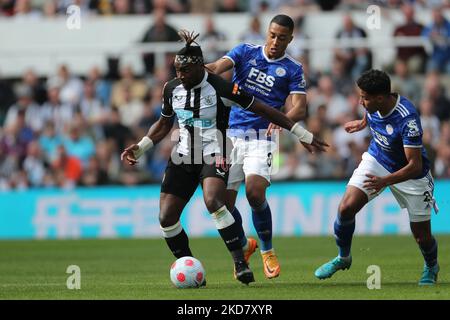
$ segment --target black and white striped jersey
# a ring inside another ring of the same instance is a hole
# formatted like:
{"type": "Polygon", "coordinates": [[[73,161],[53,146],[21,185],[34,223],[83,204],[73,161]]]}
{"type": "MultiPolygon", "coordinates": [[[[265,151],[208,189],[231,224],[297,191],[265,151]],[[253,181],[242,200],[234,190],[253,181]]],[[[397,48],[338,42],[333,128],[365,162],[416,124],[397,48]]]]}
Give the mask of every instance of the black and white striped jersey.
{"type": "Polygon", "coordinates": [[[254,97],[246,93],[236,84],[229,82],[219,76],[205,72],[202,82],[189,90],[186,90],[179,79],[176,78],[166,83],[163,94],[163,105],[161,115],[165,117],[170,117],[177,116],[180,129],[180,135],[179,142],[177,146],[177,152],[184,155],[193,154],[198,154],[196,150],[201,150],[203,155],[216,154],[224,154],[223,146],[225,146],[226,130],[228,127],[230,108],[232,104],[237,104],[244,109],[248,109],[253,103],[254,97]]]}

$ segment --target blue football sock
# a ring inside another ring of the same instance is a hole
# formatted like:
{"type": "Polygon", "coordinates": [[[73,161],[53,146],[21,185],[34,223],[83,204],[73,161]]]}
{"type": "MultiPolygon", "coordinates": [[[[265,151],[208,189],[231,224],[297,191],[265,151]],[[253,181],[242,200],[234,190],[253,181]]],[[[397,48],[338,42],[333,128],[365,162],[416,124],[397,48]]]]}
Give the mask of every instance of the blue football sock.
{"type": "Polygon", "coordinates": [[[235,206],[231,212],[231,213],[239,229],[239,235],[241,243],[241,246],[244,248],[246,246],[247,242],[247,238],[246,238],[242,224],[242,218],[240,213],[236,207],[235,206]]]}
{"type": "Polygon", "coordinates": [[[355,228],[355,219],[353,218],[350,220],[345,220],[338,214],[335,221],[334,226],[334,231],[337,245],[339,249],[339,257],[347,257],[350,255],[352,238],[355,228]]]}
{"type": "Polygon", "coordinates": [[[272,225],[271,212],[269,204],[265,200],[262,205],[257,208],[252,208],[252,217],[254,226],[256,230],[261,243],[260,242],[261,247],[261,251],[267,251],[272,249],[272,225]]]}
{"type": "Polygon", "coordinates": [[[437,264],[438,246],[436,239],[433,236],[431,244],[427,244],[427,246],[419,245],[421,251],[423,255],[425,262],[428,267],[433,267],[437,264]]]}

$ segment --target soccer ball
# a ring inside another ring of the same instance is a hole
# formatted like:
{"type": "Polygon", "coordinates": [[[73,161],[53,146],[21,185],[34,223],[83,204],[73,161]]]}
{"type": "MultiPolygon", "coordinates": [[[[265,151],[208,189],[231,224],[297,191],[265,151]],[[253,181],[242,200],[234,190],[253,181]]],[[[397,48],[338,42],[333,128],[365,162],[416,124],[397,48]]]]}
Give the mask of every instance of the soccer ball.
{"type": "Polygon", "coordinates": [[[205,270],[203,266],[199,260],[193,257],[186,256],[178,259],[171,265],[170,272],[170,277],[173,284],[178,288],[197,288],[201,286],[205,279],[205,270]]]}

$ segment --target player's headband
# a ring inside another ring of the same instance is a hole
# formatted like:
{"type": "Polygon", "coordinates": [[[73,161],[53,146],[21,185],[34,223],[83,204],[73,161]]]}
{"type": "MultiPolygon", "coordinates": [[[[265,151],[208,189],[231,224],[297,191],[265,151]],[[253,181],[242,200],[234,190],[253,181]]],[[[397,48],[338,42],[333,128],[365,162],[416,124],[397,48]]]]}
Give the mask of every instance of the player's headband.
{"type": "Polygon", "coordinates": [[[180,64],[181,65],[194,64],[198,64],[203,65],[204,63],[203,57],[199,56],[194,56],[177,54],[175,57],[175,62],[180,64]]]}

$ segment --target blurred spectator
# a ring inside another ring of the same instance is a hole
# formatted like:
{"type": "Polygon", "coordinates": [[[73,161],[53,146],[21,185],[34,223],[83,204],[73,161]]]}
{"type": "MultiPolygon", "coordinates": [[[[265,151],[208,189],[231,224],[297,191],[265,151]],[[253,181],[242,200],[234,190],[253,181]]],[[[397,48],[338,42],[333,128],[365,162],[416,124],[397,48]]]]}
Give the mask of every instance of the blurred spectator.
{"type": "Polygon", "coordinates": [[[12,16],[14,13],[14,6],[15,0],[1,0],[0,3],[0,16],[12,16]]]}
{"type": "MultiPolygon", "coordinates": [[[[120,172],[122,168],[122,164],[120,160],[120,152],[124,149],[116,150],[115,143],[113,140],[109,140],[105,141],[102,141],[96,144],[96,153],[95,155],[99,162],[99,167],[107,173],[110,182],[118,183],[117,182],[120,172]]],[[[132,140],[126,140],[126,142],[130,142],[132,140]]]]}
{"type": "Polygon", "coordinates": [[[441,126],[441,137],[439,143],[439,148],[437,148],[437,155],[435,163],[435,172],[436,176],[443,178],[450,178],[450,121],[444,121],[441,126]]]}
{"type": "MultiPolygon", "coordinates": [[[[307,87],[312,90],[317,87],[320,76],[320,74],[316,69],[312,69],[310,66],[310,62],[309,55],[306,55],[302,57],[300,61],[302,64],[303,69],[305,77],[307,87]]],[[[308,94],[309,96],[309,92],[308,90],[308,94]]]]}
{"type": "Polygon", "coordinates": [[[67,65],[60,65],[57,72],[57,77],[60,82],[60,90],[59,97],[62,103],[67,104],[74,106],[78,105],[83,92],[83,82],[78,77],[71,75],[71,74],[67,65]]]}
{"type": "Polygon", "coordinates": [[[160,117],[162,106],[162,96],[163,88],[160,84],[152,88],[150,93],[145,97],[143,101],[144,103],[143,114],[139,121],[138,126],[140,131],[137,136],[142,136],[147,134],[148,130],[160,117]]]}
{"type": "Polygon", "coordinates": [[[129,0],[114,0],[112,1],[112,5],[113,13],[116,15],[123,15],[130,14],[132,13],[129,0]]]}
{"type": "Polygon", "coordinates": [[[346,96],[353,92],[355,87],[355,83],[349,74],[345,70],[345,62],[337,57],[336,56],[333,62],[330,76],[333,82],[334,87],[338,93],[346,96]]]}
{"type": "Polygon", "coordinates": [[[34,9],[31,4],[31,0],[15,0],[14,9],[14,17],[15,19],[26,20],[33,20],[40,19],[42,15],[42,13],[38,10],[34,9]]]}
{"type": "Polygon", "coordinates": [[[15,124],[17,120],[20,111],[24,112],[25,117],[25,121],[28,126],[36,132],[38,132],[42,129],[43,123],[43,119],[41,115],[41,107],[37,105],[33,99],[33,93],[31,88],[27,85],[23,84],[19,84],[16,88],[16,95],[18,100],[14,105],[10,106],[6,115],[5,126],[10,126],[15,124]]]}
{"type": "Polygon", "coordinates": [[[208,16],[205,20],[205,25],[204,32],[200,36],[199,40],[201,44],[205,61],[214,61],[220,58],[226,54],[226,51],[218,49],[218,42],[225,41],[226,39],[225,35],[220,31],[216,29],[214,22],[211,16],[208,16]]]}
{"type": "Polygon", "coordinates": [[[57,4],[57,0],[48,0],[44,2],[43,7],[43,14],[45,18],[53,18],[57,16],[58,12],[57,4]]]}
{"type": "Polygon", "coordinates": [[[417,106],[421,96],[421,87],[419,83],[414,76],[412,76],[408,70],[407,64],[405,60],[396,60],[394,68],[394,74],[391,78],[391,86],[393,92],[397,92],[402,95],[406,97],[413,102],[413,104],[417,106]]]}
{"type": "Polygon", "coordinates": [[[109,15],[113,13],[113,11],[112,2],[109,0],[90,0],[89,3],[89,8],[93,10],[99,14],[104,15],[109,15]]]}
{"type": "Polygon", "coordinates": [[[222,13],[237,13],[245,11],[239,6],[239,1],[237,0],[219,0],[219,4],[217,12],[222,13]]]}
{"type": "Polygon", "coordinates": [[[120,113],[121,123],[126,126],[132,128],[137,126],[144,112],[144,106],[141,99],[133,98],[130,87],[126,86],[122,88],[123,92],[123,96],[124,100],[122,104],[118,105],[118,109],[120,113]]]}
{"type": "Polygon", "coordinates": [[[107,7],[108,5],[108,13],[111,13],[112,3],[115,0],[102,0],[98,1],[86,0],[57,0],[57,9],[61,14],[65,15],[69,6],[74,5],[78,6],[80,8],[80,12],[82,16],[85,15],[95,14],[98,9],[99,4],[105,5],[104,2],[106,1],[108,2],[107,7]]]}
{"type": "Polygon", "coordinates": [[[320,104],[326,104],[326,114],[328,125],[335,127],[339,125],[344,123],[350,111],[347,105],[346,99],[340,94],[336,92],[333,82],[330,76],[326,75],[321,77],[319,81],[318,88],[318,96],[314,100],[310,101],[310,114],[314,114],[320,104]]]}
{"type": "Polygon", "coordinates": [[[340,2],[340,0],[316,0],[317,3],[322,11],[332,11],[340,2]]]}
{"type": "Polygon", "coordinates": [[[13,91],[12,87],[9,82],[3,80],[0,72],[0,126],[2,126],[4,122],[7,111],[10,106],[15,102],[16,98],[13,91]]]}
{"type": "Polygon", "coordinates": [[[104,126],[104,134],[106,138],[111,140],[115,143],[116,147],[116,151],[118,152],[125,149],[126,145],[126,141],[132,139],[133,135],[130,129],[122,124],[121,121],[120,114],[117,108],[112,108],[110,115],[109,120],[104,126]]]}
{"type": "Polygon", "coordinates": [[[187,6],[188,1],[186,0],[152,0],[152,11],[157,10],[161,10],[161,9],[170,14],[173,13],[179,13],[186,12],[188,4],[187,6]]]}
{"type": "MultiPolygon", "coordinates": [[[[419,46],[415,47],[397,47],[397,59],[401,60],[406,63],[409,70],[411,73],[423,72],[425,63],[427,56],[425,50],[423,46],[419,46]]],[[[397,27],[394,32],[394,36],[399,36],[406,37],[404,36],[418,37],[422,34],[423,26],[419,23],[415,21],[414,16],[414,8],[412,4],[405,4],[402,6],[402,10],[404,17],[405,23],[397,27]]]]}
{"type": "Polygon", "coordinates": [[[436,73],[429,73],[426,78],[425,82],[424,87],[423,97],[428,98],[432,101],[433,105],[433,113],[438,117],[440,121],[447,121],[450,117],[450,100],[446,97],[446,93],[444,88],[441,83],[439,75],[436,73]]]}
{"type": "Polygon", "coordinates": [[[9,127],[5,128],[2,136],[0,136],[0,175],[3,184],[2,188],[10,189],[11,188],[23,189],[27,187],[28,183],[26,177],[26,173],[21,169],[26,156],[28,145],[34,138],[33,132],[30,128],[26,126],[25,119],[25,112],[20,109],[15,123],[9,127]]]}
{"type": "Polygon", "coordinates": [[[55,170],[57,182],[58,186],[64,188],[71,188],[75,186],[80,178],[82,173],[82,166],[81,161],[77,158],[73,156],[68,155],[63,144],[57,147],[57,156],[51,165],[52,169],[55,170]]]}
{"type": "Polygon", "coordinates": [[[133,0],[132,2],[131,0],[129,5],[131,9],[129,10],[134,14],[149,14],[151,11],[151,0],[133,0]]]}
{"type": "Polygon", "coordinates": [[[90,137],[85,134],[83,134],[78,125],[71,125],[68,136],[63,138],[63,144],[66,150],[67,154],[75,157],[80,160],[83,167],[87,166],[88,161],[91,156],[95,153],[95,146],[93,141],[90,137]]]}
{"type": "Polygon", "coordinates": [[[110,181],[107,173],[100,165],[99,159],[95,155],[90,157],[87,166],[83,172],[80,180],[80,184],[84,186],[99,186],[108,184],[110,181]]]}
{"type": "Polygon", "coordinates": [[[202,0],[191,0],[190,3],[190,13],[195,14],[211,14],[216,11],[217,1],[218,0],[212,0],[208,1],[202,0]]]}
{"type": "Polygon", "coordinates": [[[303,61],[309,53],[308,49],[306,47],[305,43],[308,42],[309,37],[304,33],[303,28],[303,24],[304,20],[303,16],[301,16],[295,20],[295,25],[293,35],[293,40],[287,48],[287,52],[293,57],[299,61],[303,61]]]}
{"type": "Polygon", "coordinates": [[[104,79],[99,68],[95,66],[90,69],[87,76],[87,80],[91,81],[94,85],[95,95],[96,99],[100,100],[101,104],[104,106],[110,106],[110,99],[112,87],[111,81],[104,79]]]}
{"type": "Polygon", "coordinates": [[[149,160],[147,166],[147,170],[151,173],[151,177],[152,181],[157,182],[161,182],[163,178],[167,165],[167,161],[170,157],[174,144],[171,140],[166,138],[166,139],[162,140],[160,144],[158,145],[156,150],[153,152],[153,156],[149,160]]]}
{"type": "Polygon", "coordinates": [[[112,87],[111,98],[111,104],[114,106],[119,107],[127,103],[127,99],[137,100],[141,100],[145,95],[147,91],[147,86],[145,81],[136,78],[133,70],[131,66],[128,65],[121,69],[121,76],[120,80],[115,82],[112,87]],[[131,95],[131,97],[128,96],[131,95]]]}
{"type": "MultiPolygon", "coordinates": [[[[280,11],[280,13],[283,13],[295,18],[302,16],[310,12],[320,11],[320,7],[318,5],[318,0],[278,0],[280,8],[275,11],[280,11]]],[[[334,2],[328,0],[326,2],[334,2]]]]}
{"type": "Polygon", "coordinates": [[[44,182],[45,172],[46,171],[39,143],[37,140],[34,140],[29,143],[27,147],[27,154],[23,164],[23,168],[27,175],[28,180],[30,185],[34,187],[42,186],[44,182]]]}
{"type": "Polygon", "coordinates": [[[438,147],[438,143],[440,138],[440,122],[438,118],[433,114],[433,105],[432,101],[428,98],[424,98],[420,103],[419,109],[420,111],[420,118],[422,127],[424,131],[429,129],[430,139],[430,144],[435,147],[438,147]]]}
{"type": "Polygon", "coordinates": [[[79,105],[80,111],[82,115],[93,132],[96,139],[100,139],[102,136],[102,129],[101,125],[107,121],[108,116],[108,112],[107,108],[103,106],[100,100],[96,98],[95,93],[95,87],[94,82],[90,80],[86,80],[84,84],[84,93],[79,105]]]}
{"type": "Polygon", "coordinates": [[[46,161],[49,163],[53,162],[56,159],[58,146],[62,144],[62,136],[57,134],[54,123],[52,121],[48,121],[45,125],[42,133],[39,138],[40,147],[44,154],[43,155],[46,161]]]}
{"type": "MultiPolygon", "coordinates": [[[[370,131],[367,127],[361,131],[355,132],[350,134],[346,132],[343,126],[339,126],[334,130],[332,135],[333,143],[341,159],[343,159],[346,163],[346,176],[350,176],[352,172],[356,167],[361,159],[359,158],[355,159],[355,153],[361,155],[364,150],[366,138],[370,136],[370,131]]],[[[361,119],[363,117],[358,114],[354,115],[357,111],[356,108],[359,109],[358,99],[352,98],[348,100],[350,105],[354,105],[352,106],[353,112],[343,119],[343,123],[357,119],[361,119]]]]}
{"type": "MultiPolygon", "coordinates": [[[[300,164],[300,159],[299,155],[294,152],[288,153],[283,153],[279,155],[280,160],[279,161],[279,169],[274,171],[273,175],[271,176],[271,180],[276,181],[292,179],[296,174],[297,171],[300,164]]],[[[306,171],[304,166],[302,169],[305,173],[304,176],[309,177],[313,175],[311,173],[313,169],[308,165],[306,171]]]]}
{"type": "MultiPolygon", "coordinates": [[[[174,143],[170,136],[145,155],[136,168],[126,167],[120,161],[120,152],[128,145],[147,133],[149,127],[159,118],[162,101],[162,86],[173,74],[167,63],[172,63],[169,53],[165,62],[157,66],[141,80],[129,65],[122,68],[119,75],[119,59],[108,58],[105,75],[97,65],[78,77],[70,76],[69,66],[60,66],[57,76],[42,75],[48,86],[43,85],[35,71],[28,70],[19,78],[7,79],[0,78],[0,190],[53,186],[71,187],[77,185],[94,186],[112,183],[122,183],[129,185],[152,182],[160,182],[174,143]],[[85,146],[82,142],[84,135],[94,137],[85,146]],[[60,94],[61,87],[68,90],[60,94]],[[59,161],[65,165],[55,165],[59,161]]],[[[275,0],[262,3],[263,10],[289,8],[288,14],[295,20],[294,39],[288,48],[288,53],[302,63],[308,88],[309,113],[306,123],[309,130],[331,144],[327,153],[310,155],[293,139],[281,134],[280,149],[273,161],[281,166],[273,179],[331,179],[349,177],[360,160],[362,151],[366,149],[370,136],[368,129],[349,135],[342,126],[347,120],[360,119],[365,110],[359,105],[359,99],[347,60],[336,54],[328,74],[323,75],[321,70],[310,65],[310,57],[304,49],[307,38],[303,31],[303,17],[296,18],[296,11],[303,13],[310,4],[312,9],[319,7],[310,0],[275,0]]],[[[419,108],[423,130],[423,143],[431,161],[435,166],[435,177],[450,177],[450,104],[448,93],[450,77],[441,70],[421,74],[415,73],[415,55],[411,53],[411,58],[404,58],[400,47],[391,78],[393,90],[409,98],[419,108]]],[[[163,13],[174,3],[187,8],[188,1],[168,1],[134,0],[125,4],[131,13],[151,12],[149,7],[163,13]]],[[[258,16],[248,19],[252,24],[248,32],[240,35],[243,42],[264,43],[264,35],[260,34],[258,16]]],[[[214,28],[214,20],[206,19],[208,31],[199,31],[202,37],[199,41],[205,49],[208,42],[217,44],[223,34],[214,28]]],[[[122,1],[98,0],[57,1],[64,4],[80,3],[83,8],[104,8],[116,6],[122,1]]],[[[406,23],[396,30],[418,31],[411,6],[402,6],[406,23]]],[[[343,28],[344,38],[365,38],[355,26],[348,32],[343,28]]],[[[428,2],[416,0],[413,5],[418,9],[431,6],[428,2]]],[[[195,4],[205,7],[219,5],[220,0],[195,4]]],[[[399,1],[387,1],[386,7],[400,6],[399,1]]],[[[229,3],[237,3],[243,9],[248,1],[237,0],[229,3]]],[[[361,7],[362,3],[354,0],[354,8],[361,7]]],[[[173,27],[173,42],[179,39],[173,27]]],[[[357,60],[357,50],[344,50],[354,52],[354,59],[357,60]]],[[[45,3],[54,6],[55,2],[50,0],[45,3]]],[[[156,37],[162,36],[157,30],[156,37]]]]}
{"type": "MultiPolygon", "coordinates": [[[[335,57],[345,62],[346,70],[352,77],[355,80],[365,71],[371,68],[372,64],[372,54],[368,48],[335,48],[335,57]]],[[[361,28],[355,25],[350,15],[346,14],[343,19],[343,28],[336,34],[336,38],[339,40],[338,43],[345,43],[345,40],[360,39],[366,39],[367,37],[366,32],[361,28]]]]}
{"type": "Polygon", "coordinates": [[[41,82],[36,74],[32,69],[28,69],[23,75],[22,80],[23,83],[29,86],[32,90],[32,95],[34,100],[37,104],[42,105],[47,99],[47,92],[44,85],[41,82]]]}
{"type": "MultiPolygon", "coordinates": [[[[158,42],[175,42],[179,40],[178,32],[175,28],[170,25],[166,23],[166,12],[162,9],[155,9],[153,12],[153,24],[145,33],[141,41],[141,42],[145,43],[158,42]]],[[[153,53],[146,53],[143,57],[143,61],[145,68],[146,73],[150,74],[153,73],[155,65],[155,58],[153,53]]]]}
{"type": "Polygon", "coordinates": [[[55,125],[55,127],[57,134],[62,134],[67,124],[71,123],[74,112],[71,105],[61,102],[60,97],[60,93],[61,83],[58,78],[52,78],[47,81],[47,90],[48,100],[41,108],[41,114],[44,124],[48,121],[52,121],[55,125]]]}
{"type": "Polygon", "coordinates": [[[422,34],[430,40],[433,46],[433,51],[427,65],[427,70],[430,71],[447,72],[445,73],[450,74],[450,22],[443,17],[442,8],[438,7],[432,10],[433,22],[429,25],[425,27],[422,34]]]}
{"type": "MultiPolygon", "coordinates": [[[[258,17],[259,16],[253,16],[250,21],[250,24],[249,29],[244,32],[240,37],[240,41],[244,43],[249,43],[259,45],[263,45],[265,42],[265,38],[263,34],[261,32],[261,28],[260,21],[258,17]]],[[[292,44],[288,47],[289,49],[292,45],[292,44]]]]}
{"type": "Polygon", "coordinates": [[[272,12],[278,9],[279,3],[279,1],[259,0],[249,0],[249,5],[248,9],[252,15],[258,15],[266,13],[269,11],[272,12]]]}

